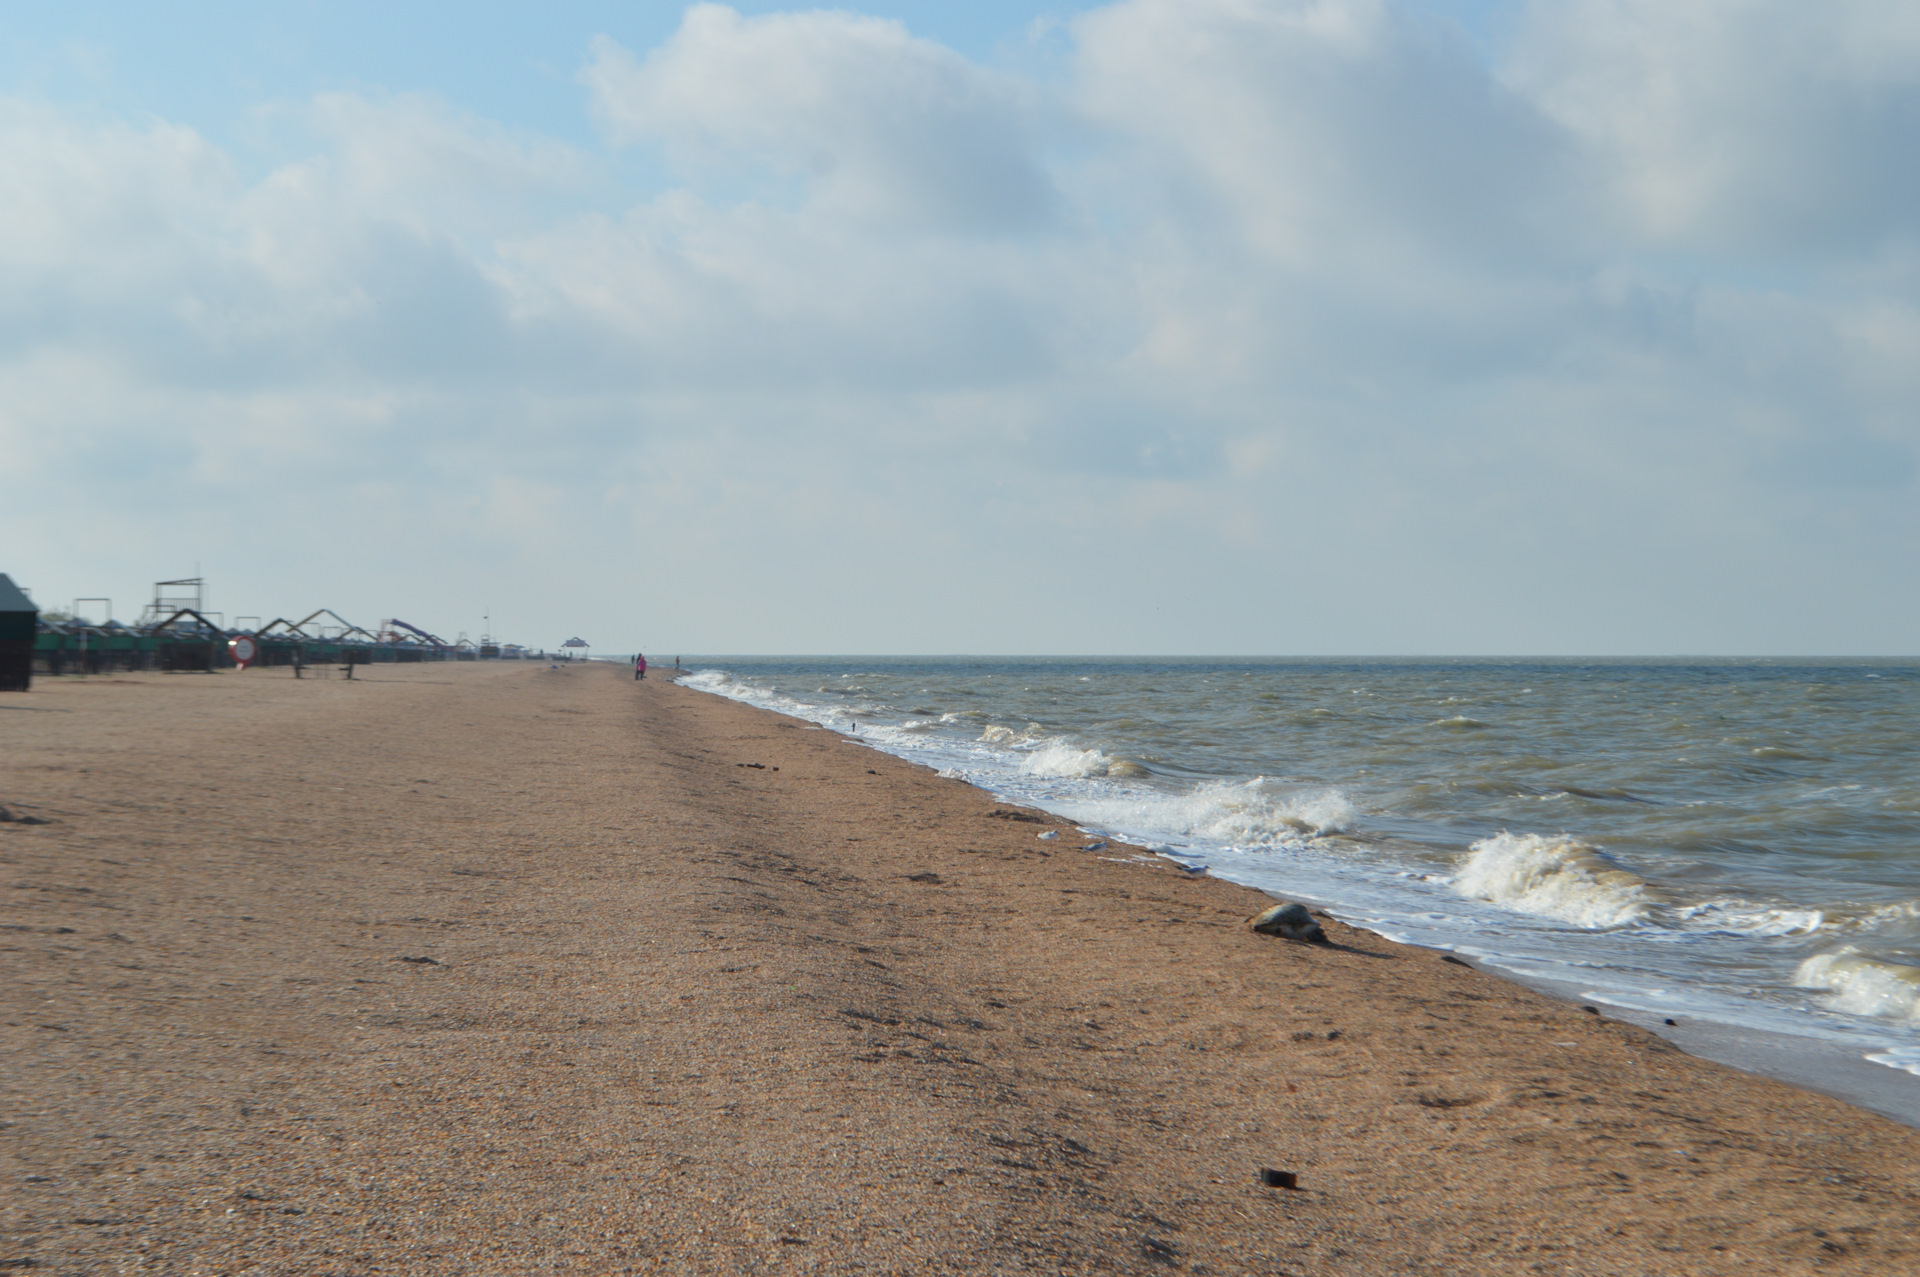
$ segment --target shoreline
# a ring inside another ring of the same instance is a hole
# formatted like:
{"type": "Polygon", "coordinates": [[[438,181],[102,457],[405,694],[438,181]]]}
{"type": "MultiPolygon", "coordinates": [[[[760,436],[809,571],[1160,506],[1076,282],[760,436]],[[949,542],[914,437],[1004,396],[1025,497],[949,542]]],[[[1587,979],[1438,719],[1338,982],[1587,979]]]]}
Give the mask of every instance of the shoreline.
{"type": "Polygon", "coordinates": [[[1471,965],[1491,976],[1569,1003],[1600,1005],[1608,1016],[1630,1023],[1671,1043],[1692,1056],[1759,1077],[1765,1077],[1863,1109],[1911,1128],[1920,1129],[1920,1088],[1906,1071],[1867,1060],[1861,1048],[1807,1035],[1797,1035],[1692,1016],[1668,1017],[1640,1008],[1621,1006],[1572,982],[1515,973],[1476,958],[1471,965]]]}
{"type": "MultiPolygon", "coordinates": [[[[1297,900],[1394,943],[1437,953],[1451,953],[1493,976],[1569,1003],[1602,1005],[1612,1017],[1633,1023],[1704,1059],[1778,1080],[1850,1103],[1920,1129],[1920,1083],[1905,1063],[1886,1063],[1869,1058],[1891,1044],[1847,1040],[1846,1027],[1870,1035],[1872,1024],[1825,1026],[1816,1019],[1798,1033],[1791,1027],[1768,1027],[1738,1018],[1735,1005],[1724,1019],[1677,1006],[1655,1010],[1603,985],[1533,969],[1541,960],[1484,953],[1470,934],[1458,950],[1434,936],[1408,937],[1369,919],[1369,909],[1342,900],[1331,890],[1335,881],[1323,872],[1307,874],[1316,885],[1288,890],[1233,872],[1235,859],[1205,864],[1205,873],[1278,900],[1297,900]]],[[[1138,834],[1085,825],[1071,810],[1078,798],[1064,796],[1060,810],[1048,805],[1048,796],[995,790],[991,778],[968,772],[966,779],[1000,802],[1029,804],[1075,826],[1081,832],[1144,855],[1157,854],[1138,834]]],[[[845,737],[878,753],[931,769],[939,769],[911,744],[897,746],[856,730],[845,737]]],[[[735,694],[721,688],[736,685],[724,679],[721,685],[686,684],[694,690],[777,714],[785,710],[750,693],[735,694]]],[[[832,706],[799,704],[826,717],[799,717],[831,731],[841,731],[832,706]]],[[[727,674],[726,658],[701,658],[710,664],[676,672],[683,678],[709,669],[727,674]]],[[[1569,961],[1568,972],[1584,964],[1569,961]]]]}
{"type": "Polygon", "coordinates": [[[51,823],[2,825],[8,1070],[0,1162],[22,1189],[3,1210],[10,1258],[71,1272],[142,1262],[185,1268],[632,1271],[882,1271],[1597,1272],[1892,1271],[1920,1260],[1920,1134],[1853,1106],[1691,1057],[1631,1025],[1330,920],[1327,948],[1249,934],[1242,922],[1266,898],[1248,887],[1077,849],[1072,822],[1010,810],[982,791],[794,719],[658,681],[586,666],[380,669],[353,683],[238,674],[47,685],[0,711],[8,806],[51,823]],[[1298,1173],[1298,1192],[1260,1186],[1262,1167],[1298,1173]]]}

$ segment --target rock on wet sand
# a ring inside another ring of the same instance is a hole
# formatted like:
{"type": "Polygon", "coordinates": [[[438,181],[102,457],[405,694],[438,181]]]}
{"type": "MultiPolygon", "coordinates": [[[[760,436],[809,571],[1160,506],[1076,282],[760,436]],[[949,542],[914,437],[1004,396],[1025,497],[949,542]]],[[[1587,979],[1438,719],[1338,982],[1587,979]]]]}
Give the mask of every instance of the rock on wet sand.
{"type": "Polygon", "coordinates": [[[1256,933],[1279,936],[1287,939],[1316,944],[1327,944],[1326,934],[1306,906],[1295,902],[1281,902],[1246,920],[1248,928],[1256,933]]]}

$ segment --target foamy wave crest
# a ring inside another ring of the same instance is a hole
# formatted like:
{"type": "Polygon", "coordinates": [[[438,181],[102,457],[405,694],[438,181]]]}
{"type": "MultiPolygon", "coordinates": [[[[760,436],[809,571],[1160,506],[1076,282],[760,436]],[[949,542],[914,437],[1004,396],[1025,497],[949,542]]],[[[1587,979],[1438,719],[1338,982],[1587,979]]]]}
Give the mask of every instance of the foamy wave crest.
{"type": "Polygon", "coordinates": [[[1586,844],[1566,836],[1554,838],[1505,832],[1472,844],[1451,885],[1457,893],[1481,899],[1515,910],[1553,918],[1591,929],[1619,927],[1643,920],[1653,906],[1646,883],[1586,844]]]}
{"type": "Polygon", "coordinates": [[[1030,776],[1068,778],[1085,778],[1107,776],[1111,766],[1116,760],[1096,749],[1082,749],[1067,742],[1055,740],[1043,744],[1030,753],[1022,763],[1021,772],[1030,776]]]}
{"type": "Polygon", "coordinates": [[[1273,815],[1281,824],[1312,836],[1341,833],[1349,829],[1357,813],[1350,800],[1341,791],[1329,789],[1318,794],[1285,798],[1273,804],[1273,815]]]}
{"type": "Polygon", "coordinates": [[[708,669],[693,672],[676,680],[678,684],[794,717],[840,729],[854,722],[856,716],[866,713],[861,709],[831,708],[810,704],[735,677],[725,671],[708,669]]]}
{"type": "Polygon", "coordinates": [[[1025,730],[1018,732],[1004,726],[991,725],[984,729],[979,739],[981,742],[1008,748],[1012,748],[1041,739],[1042,725],[1030,722],[1025,730]]]}
{"type": "Polygon", "coordinates": [[[1102,799],[1075,804],[1076,814],[1095,823],[1151,831],[1155,836],[1176,840],[1196,838],[1243,848],[1264,848],[1300,844],[1303,840],[1344,831],[1356,817],[1352,803],[1336,789],[1309,794],[1275,794],[1263,779],[1241,782],[1220,780],[1204,783],[1183,794],[1146,794],[1136,797],[1102,799]]]}
{"type": "Polygon", "coordinates": [[[1894,934],[1913,934],[1916,930],[1916,923],[1920,923],[1920,901],[1909,900],[1879,906],[1858,921],[1860,929],[1890,932],[1894,934]]]}
{"type": "Polygon", "coordinates": [[[1920,1076],[1920,1048],[1906,1047],[1904,1048],[1893,1048],[1886,1051],[1865,1056],[1867,1060],[1911,1073],[1920,1076]]]}
{"type": "Polygon", "coordinates": [[[1793,982],[1796,987],[1826,991],[1830,996],[1822,1001],[1829,1010],[1859,1015],[1920,1021],[1920,968],[1869,958],[1850,945],[1835,953],[1815,955],[1800,964],[1793,982]]]}
{"type": "Polygon", "coordinates": [[[1680,920],[1721,930],[1761,937],[1810,935],[1826,925],[1825,914],[1819,910],[1758,906],[1743,901],[1722,899],[1674,909],[1673,916],[1680,920]]]}

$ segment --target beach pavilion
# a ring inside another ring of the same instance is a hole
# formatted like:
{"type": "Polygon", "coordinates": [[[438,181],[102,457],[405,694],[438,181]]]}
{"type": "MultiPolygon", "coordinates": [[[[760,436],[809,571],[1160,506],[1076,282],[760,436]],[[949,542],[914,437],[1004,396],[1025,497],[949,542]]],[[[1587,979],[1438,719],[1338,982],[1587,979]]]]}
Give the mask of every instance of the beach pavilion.
{"type": "Polygon", "coordinates": [[[0,691],[28,691],[30,686],[38,613],[36,605],[6,574],[0,572],[0,691]]]}

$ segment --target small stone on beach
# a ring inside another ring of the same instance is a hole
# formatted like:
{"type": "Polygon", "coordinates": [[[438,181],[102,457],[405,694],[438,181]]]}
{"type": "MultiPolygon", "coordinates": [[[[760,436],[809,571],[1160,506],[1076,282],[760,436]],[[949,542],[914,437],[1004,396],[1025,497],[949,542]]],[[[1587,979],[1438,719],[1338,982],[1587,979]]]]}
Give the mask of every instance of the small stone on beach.
{"type": "Polygon", "coordinates": [[[1282,1188],[1291,1190],[1298,1189],[1297,1173],[1269,1168],[1263,1168],[1259,1174],[1260,1181],[1264,1186],[1282,1188]]]}

